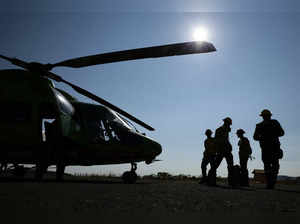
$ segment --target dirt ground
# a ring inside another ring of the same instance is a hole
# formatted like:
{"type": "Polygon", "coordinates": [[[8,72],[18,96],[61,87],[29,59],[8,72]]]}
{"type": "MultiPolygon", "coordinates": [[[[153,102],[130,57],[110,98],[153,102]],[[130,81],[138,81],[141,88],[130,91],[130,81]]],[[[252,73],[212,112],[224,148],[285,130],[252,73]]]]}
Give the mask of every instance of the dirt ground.
{"type": "MultiPolygon", "coordinates": [[[[220,217],[233,215],[254,217],[258,216],[269,217],[300,217],[300,185],[277,185],[275,190],[266,190],[262,184],[252,185],[248,188],[232,189],[221,183],[216,187],[209,187],[205,185],[201,185],[196,181],[139,180],[136,184],[123,184],[120,179],[106,179],[93,181],[70,179],[58,184],[53,180],[49,179],[44,182],[36,182],[30,179],[25,181],[5,180],[0,183],[0,202],[1,220],[7,223],[81,223],[100,222],[105,217],[109,219],[118,218],[124,221],[121,217],[142,217],[146,220],[151,217],[163,216],[174,217],[185,214],[192,214],[196,216],[220,217]]],[[[139,219],[139,223],[143,222],[139,219]]]]}

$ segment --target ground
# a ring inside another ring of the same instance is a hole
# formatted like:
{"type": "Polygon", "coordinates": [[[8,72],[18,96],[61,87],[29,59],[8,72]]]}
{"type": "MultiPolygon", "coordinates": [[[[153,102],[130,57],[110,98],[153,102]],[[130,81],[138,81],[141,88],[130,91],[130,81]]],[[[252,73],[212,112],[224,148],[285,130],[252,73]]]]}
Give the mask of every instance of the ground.
{"type": "Polygon", "coordinates": [[[275,190],[266,190],[262,184],[252,184],[249,188],[233,189],[227,187],[225,183],[219,183],[219,187],[209,187],[192,180],[181,181],[177,180],[140,180],[135,184],[123,184],[119,178],[98,180],[68,179],[62,183],[57,183],[53,179],[49,179],[44,182],[36,182],[31,179],[20,181],[5,180],[0,183],[0,208],[2,219],[10,223],[17,223],[30,221],[32,223],[81,223],[87,220],[101,220],[105,217],[115,218],[124,215],[128,217],[149,217],[159,215],[171,216],[184,214],[205,215],[212,217],[219,217],[230,215],[237,215],[281,217],[300,216],[300,185],[277,185],[275,190]]]}

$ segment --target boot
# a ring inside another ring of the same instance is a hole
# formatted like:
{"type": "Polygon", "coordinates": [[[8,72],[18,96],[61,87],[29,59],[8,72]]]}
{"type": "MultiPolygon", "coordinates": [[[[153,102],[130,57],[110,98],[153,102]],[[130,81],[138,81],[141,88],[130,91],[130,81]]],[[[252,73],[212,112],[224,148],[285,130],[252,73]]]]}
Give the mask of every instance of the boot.
{"type": "Polygon", "coordinates": [[[207,183],[207,179],[209,179],[205,176],[203,176],[199,182],[199,184],[202,184],[207,183]]]}
{"type": "Polygon", "coordinates": [[[216,172],[212,170],[210,170],[208,174],[207,185],[210,186],[216,186],[216,172]]]}
{"type": "Polygon", "coordinates": [[[241,180],[240,185],[244,187],[249,187],[249,181],[248,170],[245,170],[241,171],[241,180]]]}
{"type": "Polygon", "coordinates": [[[233,171],[234,173],[233,167],[229,169],[228,170],[228,175],[227,179],[228,181],[228,185],[232,187],[235,187],[236,183],[235,185],[234,175],[233,171]]]}
{"type": "Polygon", "coordinates": [[[272,174],[271,177],[270,189],[274,189],[275,187],[275,185],[277,181],[277,174],[272,174]]]}
{"type": "Polygon", "coordinates": [[[268,173],[267,175],[266,173],[266,183],[267,181],[266,189],[274,189],[274,184],[272,174],[268,173]]]}

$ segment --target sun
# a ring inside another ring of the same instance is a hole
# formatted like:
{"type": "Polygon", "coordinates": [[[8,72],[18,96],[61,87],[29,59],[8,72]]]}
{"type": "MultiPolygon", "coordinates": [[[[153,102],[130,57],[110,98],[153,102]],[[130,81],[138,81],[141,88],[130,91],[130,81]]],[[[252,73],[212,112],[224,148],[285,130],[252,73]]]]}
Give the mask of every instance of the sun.
{"type": "Polygon", "coordinates": [[[193,40],[198,41],[207,41],[208,39],[208,32],[206,28],[204,27],[200,27],[196,28],[193,32],[193,40]]]}

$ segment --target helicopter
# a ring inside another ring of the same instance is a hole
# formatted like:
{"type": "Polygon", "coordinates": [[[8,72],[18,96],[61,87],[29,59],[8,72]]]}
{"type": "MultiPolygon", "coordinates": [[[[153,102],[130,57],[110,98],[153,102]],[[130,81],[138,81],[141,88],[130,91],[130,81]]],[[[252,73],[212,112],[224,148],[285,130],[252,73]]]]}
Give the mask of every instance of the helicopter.
{"type": "Polygon", "coordinates": [[[191,41],[187,42],[148,47],[93,55],[70,59],[53,64],[44,64],[36,62],[26,62],[22,60],[1,55],[0,58],[9,62],[21,68],[0,70],[1,87],[0,92],[0,173],[7,173],[9,167],[14,169],[16,174],[23,176],[25,171],[24,165],[35,165],[35,178],[41,181],[49,166],[56,166],[56,180],[62,181],[66,166],[72,166],[76,165],[83,166],[116,164],[131,163],[131,170],[123,173],[122,178],[125,183],[135,183],[137,179],[136,171],[138,162],[144,162],[150,164],[157,161],[156,157],[162,152],[162,146],[153,139],[138,131],[132,121],[150,131],[154,131],[154,128],[130,114],[107,101],[80,87],[65,80],[60,76],[51,71],[56,67],[64,67],[79,68],[96,65],[149,58],[156,58],[172,56],[213,52],[217,50],[212,43],[206,42],[191,41]],[[75,91],[99,104],[81,102],[63,90],[55,87],[53,80],[71,86],[75,91]]]}

